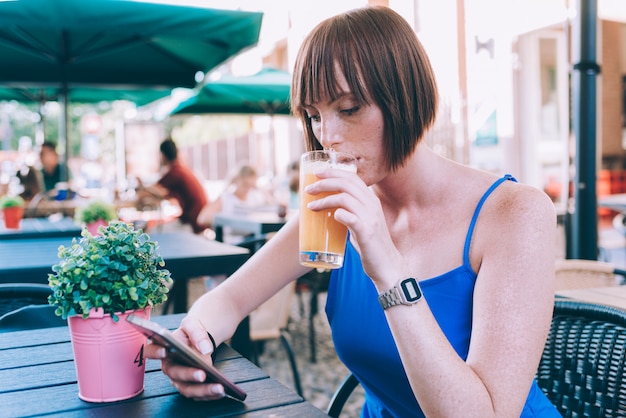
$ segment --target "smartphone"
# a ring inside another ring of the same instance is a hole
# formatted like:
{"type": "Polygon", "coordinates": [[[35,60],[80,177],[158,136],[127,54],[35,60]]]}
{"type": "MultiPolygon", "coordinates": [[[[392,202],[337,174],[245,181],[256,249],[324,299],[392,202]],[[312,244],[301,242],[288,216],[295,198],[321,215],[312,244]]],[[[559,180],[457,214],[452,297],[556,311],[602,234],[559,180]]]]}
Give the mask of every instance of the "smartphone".
{"type": "Polygon", "coordinates": [[[243,402],[248,394],[230,380],[222,373],[212,365],[206,362],[198,353],[174,336],[172,332],[156,323],[140,317],[135,316],[131,314],[127,317],[127,321],[137,329],[157,344],[165,347],[170,357],[179,363],[204,370],[207,376],[206,382],[214,382],[222,384],[226,395],[243,402]]]}

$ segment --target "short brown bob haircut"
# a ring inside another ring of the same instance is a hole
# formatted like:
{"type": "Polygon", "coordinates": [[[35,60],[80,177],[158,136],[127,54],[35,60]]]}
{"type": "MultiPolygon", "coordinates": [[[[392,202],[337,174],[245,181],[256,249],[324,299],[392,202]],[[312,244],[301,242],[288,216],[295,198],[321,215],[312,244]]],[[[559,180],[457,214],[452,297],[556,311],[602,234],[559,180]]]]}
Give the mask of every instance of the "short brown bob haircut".
{"type": "Polygon", "coordinates": [[[320,23],[305,39],[298,53],[292,81],[291,100],[293,113],[304,122],[307,150],[320,149],[321,145],[313,133],[310,121],[303,107],[328,99],[333,102],[342,94],[335,71],[336,63],[346,79],[352,94],[359,105],[376,105],[381,109],[384,120],[385,161],[388,169],[396,170],[404,164],[435,119],[438,101],[438,92],[433,71],[426,53],[412,28],[401,16],[391,9],[379,6],[356,9],[330,18],[320,23]]]}

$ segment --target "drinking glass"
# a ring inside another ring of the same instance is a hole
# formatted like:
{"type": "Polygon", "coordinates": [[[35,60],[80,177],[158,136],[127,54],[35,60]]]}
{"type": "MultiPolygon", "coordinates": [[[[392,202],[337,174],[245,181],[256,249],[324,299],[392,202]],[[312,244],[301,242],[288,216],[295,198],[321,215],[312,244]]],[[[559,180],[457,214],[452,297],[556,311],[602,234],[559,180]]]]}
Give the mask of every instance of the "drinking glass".
{"type": "Polygon", "coordinates": [[[300,160],[300,183],[299,187],[300,193],[299,260],[302,265],[317,268],[328,268],[333,269],[340,268],[343,264],[347,233],[347,227],[334,219],[335,209],[316,211],[312,211],[307,208],[309,202],[328,196],[333,193],[322,193],[315,195],[308,194],[303,190],[309,185],[319,180],[315,173],[327,168],[336,168],[356,172],[357,168],[357,161],[355,157],[349,154],[337,152],[330,150],[320,150],[303,153],[300,160]]]}

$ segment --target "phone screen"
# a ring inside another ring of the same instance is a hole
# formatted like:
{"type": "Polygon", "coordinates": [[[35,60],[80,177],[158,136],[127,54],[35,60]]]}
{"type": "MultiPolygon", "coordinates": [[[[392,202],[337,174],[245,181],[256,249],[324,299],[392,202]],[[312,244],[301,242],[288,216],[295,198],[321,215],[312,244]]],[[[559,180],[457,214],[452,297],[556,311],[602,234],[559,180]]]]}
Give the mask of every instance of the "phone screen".
{"type": "Polygon", "coordinates": [[[206,362],[198,353],[178,339],[167,329],[156,323],[130,314],[127,318],[128,322],[158,345],[165,347],[170,357],[179,363],[202,369],[206,372],[207,377],[206,381],[219,383],[223,385],[227,395],[240,401],[244,400],[248,394],[239,387],[212,365],[206,362]]]}

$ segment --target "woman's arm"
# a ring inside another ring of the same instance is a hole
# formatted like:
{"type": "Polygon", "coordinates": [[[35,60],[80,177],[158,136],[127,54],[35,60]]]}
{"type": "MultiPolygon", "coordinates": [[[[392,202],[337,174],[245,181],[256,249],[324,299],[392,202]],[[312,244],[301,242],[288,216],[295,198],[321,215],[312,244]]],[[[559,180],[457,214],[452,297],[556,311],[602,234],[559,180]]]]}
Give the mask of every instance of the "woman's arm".
{"type": "Polygon", "coordinates": [[[542,192],[523,185],[511,184],[501,186],[487,201],[476,226],[470,257],[478,275],[474,292],[471,342],[467,360],[463,361],[455,352],[441,331],[425,300],[412,306],[393,307],[385,312],[415,396],[427,416],[502,417],[519,416],[529,391],[546,339],[553,306],[554,257],[556,222],[554,206],[542,192]]]}
{"type": "Polygon", "coordinates": [[[223,207],[222,200],[221,196],[219,196],[213,201],[209,201],[202,209],[198,215],[197,222],[202,225],[208,225],[213,227],[214,222],[214,218],[217,213],[221,212],[223,207]]]}
{"type": "MultiPolygon", "coordinates": [[[[206,332],[211,333],[217,345],[231,337],[241,321],[257,307],[268,299],[289,282],[298,278],[309,269],[300,265],[298,261],[298,217],[291,220],[251,258],[231,276],[216,288],[206,293],[194,303],[174,334],[199,351],[209,362],[212,349],[212,344],[206,332]]],[[[163,359],[162,370],[169,377],[176,388],[185,396],[196,399],[207,400],[223,397],[223,388],[216,384],[203,384],[205,376],[203,371],[176,364],[165,358],[165,350],[151,344],[145,351],[148,358],[163,359]]]]}

